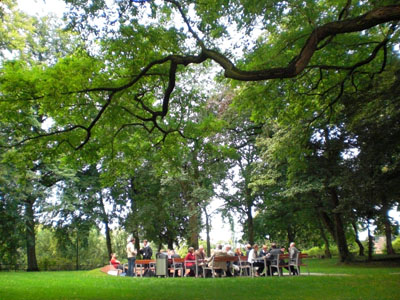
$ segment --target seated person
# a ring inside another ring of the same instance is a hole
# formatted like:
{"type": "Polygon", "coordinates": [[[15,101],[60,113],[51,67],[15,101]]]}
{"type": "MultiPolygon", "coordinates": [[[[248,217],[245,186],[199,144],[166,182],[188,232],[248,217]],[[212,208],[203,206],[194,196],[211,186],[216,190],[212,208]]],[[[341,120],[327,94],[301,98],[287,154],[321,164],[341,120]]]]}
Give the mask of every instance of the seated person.
{"type": "MultiPolygon", "coordinates": [[[[172,259],[180,258],[179,254],[175,253],[176,252],[172,249],[171,248],[168,252],[168,257],[171,261],[169,262],[169,266],[167,267],[171,268],[172,266],[172,259]]],[[[175,269],[183,268],[182,267],[182,263],[175,263],[174,268],[175,269]]],[[[179,274],[178,270],[175,270],[175,275],[176,277],[180,275],[179,274]]]]}
{"type": "Polygon", "coordinates": [[[297,256],[300,251],[296,248],[296,244],[293,242],[291,242],[290,245],[289,249],[288,249],[290,257],[289,259],[291,264],[290,269],[290,273],[291,271],[293,275],[298,275],[298,270],[299,272],[300,268],[299,266],[297,267],[299,269],[295,269],[297,268],[292,265],[294,264],[294,265],[296,264],[296,260],[297,256]]]}
{"type": "MultiPolygon", "coordinates": [[[[277,247],[276,243],[272,243],[271,246],[271,248],[269,252],[270,255],[269,260],[269,266],[271,263],[274,265],[278,264],[277,263],[276,261],[279,254],[284,254],[285,250],[285,248],[284,247],[278,248],[277,247]]],[[[269,275],[273,275],[274,272],[279,270],[275,269],[277,268],[272,269],[271,267],[271,273],[273,274],[267,274],[269,275]]],[[[284,261],[280,259],[279,261],[279,265],[284,265],[285,263],[284,261]]],[[[286,266],[285,268],[287,268],[286,266]]]]}
{"type": "Polygon", "coordinates": [[[204,246],[200,245],[198,250],[195,251],[195,255],[198,263],[198,275],[204,274],[203,273],[203,267],[205,264],[206,258],[206,254],[204,250],[204,246]]]}
{"type": "Polygon", "coordinates": [[[258,253],[259,246],[256,244],[255,244],[250,251],[248,257],[248,261],[252,266],[257,268],[256,275],[256,276],[260,276],[264,269],[264,262],[259,260],[258,253]]]}
{"type": "Polygon", "coordinates": [[[268,252],[269,254],[267,247],[267,245],[263,245],[259,255],[260,257],[264,257],[267,256],[268,252]]]}
{"type": "Polygon", "coordinates": [[[111,253],[111,257],[110,264],[114,266],[114,268],[118,270],[122,270],[123,272],[123,267],[120,262],[121,261],[117,260],[117,255],[115,253],[111,253]]]}
{"type": "MultiPolygon", "coordinates": [[[[233,263],[234,275],[238,275],[240,271],[239,262],[240,261],[236,261],[234,262],[233,263]]],[[[243,255],[243,254],[240,248],[236,248],[234,252],[234,256],[238,257],[242,257],[243,255]]]]}
{"type": "MultiPolygon", "coordinates": [[[[213,254],[207,261],[208,263],[209,261],[209,267],[215,268],[216,275],[217,274],[220,278],[222,275],[222,271],[224,271],[227,277],[231,277],[232,275],[230,271],[227,267],[227,265],[226,261],[216,262],[212,261],[214,257],[225,257],[229,256],[227,252],[223,250],[223,249],[222,245],[218,245],[213,254]]],[[[210,275],[209,273],[208,276],[210,275]]]]}
{"type": "Polygon", "coordinates": [[[194,248],[189,246],[188,253],[185,258],[185,266],[186,270],[189,270],[189,273],[186,275],[189,276],[195,276],[196,264],[196,258],[194,252],[194,248]]]}

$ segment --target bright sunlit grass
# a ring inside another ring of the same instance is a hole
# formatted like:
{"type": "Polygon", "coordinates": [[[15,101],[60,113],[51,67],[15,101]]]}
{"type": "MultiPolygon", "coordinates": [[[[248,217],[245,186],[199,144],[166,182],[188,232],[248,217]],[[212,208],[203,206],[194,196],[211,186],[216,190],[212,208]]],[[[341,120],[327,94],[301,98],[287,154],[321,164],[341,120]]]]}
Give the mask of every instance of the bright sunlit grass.
{"type": "Polygon", "coordinates": [[[356,299],[399,299],[398,292],[400,285],[400,266],[389,267],[387,263],[356,263],[348,265],[338,264],[336,260],[308,260],[311,272],[331,274],[331,276],[307,276],[291,277],[286,275],[282,279],[276,276],[264,278],[198,278],[138,278],[116,277],[103,274],[98,270],[74,272],[40,272],[36,273],[16,272],[0,272],[0,299],[39,299],[89,299],[93,300],[128,299],[216,299],[220,300],[227,299],[356,299]],[[345,274],[336,276],[332,274],[345,274]]]}

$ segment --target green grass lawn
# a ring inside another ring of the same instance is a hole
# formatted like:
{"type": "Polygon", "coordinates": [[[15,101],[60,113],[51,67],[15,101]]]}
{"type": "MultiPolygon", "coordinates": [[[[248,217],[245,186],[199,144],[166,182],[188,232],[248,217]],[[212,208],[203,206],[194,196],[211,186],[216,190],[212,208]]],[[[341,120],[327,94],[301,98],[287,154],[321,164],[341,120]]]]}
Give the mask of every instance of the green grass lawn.
{"type": "Polygon", "coordinates": [[[400,299],[400,266],[398,262],[393,265],[388,262],[343,264],[337,264],[335,260],[317,260],[311,259],[307,261],[312,273],[324,273],[330,276],[302,276],[296,277],[286,276],[279,278],[278,276],[263,278],[206,278],[138,278],[116,277],[104,274],[97,270],[73,272],[38,272],[34,273],[18,272],[0,272],[0,300],[23,299],[89,299],[93,300],[128,299],[216,299],[220,300],[229,299],[329,299],[400,299]]]}

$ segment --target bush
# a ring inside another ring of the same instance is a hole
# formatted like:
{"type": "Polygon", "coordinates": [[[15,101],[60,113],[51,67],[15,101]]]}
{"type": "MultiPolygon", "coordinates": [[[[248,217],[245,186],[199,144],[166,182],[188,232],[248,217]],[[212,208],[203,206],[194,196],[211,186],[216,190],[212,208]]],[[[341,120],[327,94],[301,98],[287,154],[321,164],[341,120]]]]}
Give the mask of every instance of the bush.
{"type": "Polygon", "coordinates": [[[400,253],[400,236],[396,238],[392,243],[393,248],[396,253],[400,253]]]}
{"type": "MultiPolygon", "coordinates": [[[[324,258],[325,256],[325,249],[323,248],[318,247],[314,247],[306,250],[303,250],[302,253],[306,253],[307,254],[311,257],[324,258]]],[[[332,246],[331,248],[330,246],[330,251],[333,257],[338,255],[338,251],[336,246],[332,246]]]]}

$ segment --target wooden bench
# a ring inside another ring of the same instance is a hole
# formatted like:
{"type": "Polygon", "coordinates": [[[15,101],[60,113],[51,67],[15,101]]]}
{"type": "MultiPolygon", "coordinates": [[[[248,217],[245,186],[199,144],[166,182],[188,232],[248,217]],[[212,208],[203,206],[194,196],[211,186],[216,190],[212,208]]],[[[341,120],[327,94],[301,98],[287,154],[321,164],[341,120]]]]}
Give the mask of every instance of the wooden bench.
{"type": "Polygon", "coordinates": [[[156,260],[150,259],[144,259],[140,260],[136,260],[135,263],[135,270],[136,274],[139,270],[139,274],[142,278],[147,265],[149,270],[155,271],[155,268],[156,260]]]}
{"type": "Polygon", "coordinates": [[[211,265],[205,266],[203,266],[203,277],[206,277],[206,270],[211,270],[212,274],[212,277],[215,277],[215,270],[219,270],[226,269],[219,266],[215,266],[215,263],[220,263],[225,262],[223,263],[233,262],[237,262],[239,261],[239,257],[235,256],[214,256],[211,261],[208,262],[208,264],[213,264],[210,266],[211,265]]]}
{"type": "MultiPolygon", "coordinates": [[[[306,258],[309,256],[306,254],[302,254],[300,251],[295,258],[290,258],[289,254],[278,254],[275,260],[270,261],[269,268],[270,273],[272,276],[273,272],[273,268],[277,270],[279,276],[283,275],[282,268],[287,268],[289,272],[289,275],[292,275],[293,270],[297,271],[297,274],[300,275],[300,266],[306,266],[307,268],[308,274],[310,274],[308,268],[308,266],[302,262],[302,259],[306,258]],[[284,261],[284,263],[281,262],[284,261]]],[[[267,260],[269,259],[264,258],[265,269],[266,267],[267,269],[267,260]]]]}

